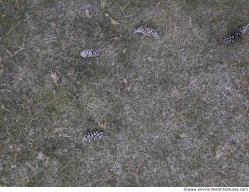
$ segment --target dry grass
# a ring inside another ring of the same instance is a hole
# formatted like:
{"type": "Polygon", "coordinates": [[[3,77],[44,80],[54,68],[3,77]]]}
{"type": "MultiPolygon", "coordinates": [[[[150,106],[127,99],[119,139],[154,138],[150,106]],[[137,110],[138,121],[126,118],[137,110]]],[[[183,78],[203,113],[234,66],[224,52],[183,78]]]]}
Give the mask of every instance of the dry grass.
{"type": "Polygon", "coordinates": [[[248,132],[249,86],[248,36],[234,45],[226,47],[220,43],[220,38],[238,26],[249,23],[248,0],[222,0],[218,1],[204,0],[70,0],[13,0],[9,1],[1,0],[0,5],[0,172],[0,185],[5,186],[248,186],[249,180],[248,132]],[[97,129],[104,128],[110,136],[107,140],[85,145],[82,141],[83,135],[87,129],[97,129]],[[133,29],[142,23],[159,29],[161,36],[159,40],[133,35],[133,29]],[[105,49],[101,57],[94,59],[84,59],[80,57],[80,52],[85,49],[98,47],[105,49]]]}

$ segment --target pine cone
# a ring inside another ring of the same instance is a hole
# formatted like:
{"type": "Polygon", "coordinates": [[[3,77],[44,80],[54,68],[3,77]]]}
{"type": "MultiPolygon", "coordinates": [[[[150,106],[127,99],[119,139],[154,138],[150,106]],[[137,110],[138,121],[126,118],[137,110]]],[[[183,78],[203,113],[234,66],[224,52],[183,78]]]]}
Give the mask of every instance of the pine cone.
{"type": "Polygon", "coordinates": [[[229,35],[225,37],[224,42],[226,45],[231,44],[242,38],[242,36],[244,36],[246,34],[248,26],[249,26],[249,24],[246,26],[240,27],[240,28],[229,35]]]}
{"type": "Polygon", "coordinates": [[[106,131],[100,130],[95,130],[91,131],[86,131],[88,132],[84,135],[83,140],[85,142],[90,142],[98,140],[102,140],[103,139],[107,136],[105,132],[106,131]]]}
{"type": "Polygon", "coordinates": [[[100,53],[100,50],[98,49],[88,49],[84,50],[80,53],[81,57],[85,58],[89,58],[98,57],[100,53]]]}
{"type": "Polygon", "coordinates": [[[150,27],[145,26],[141,26],[137,28],[134,33],[138,33],[148,37],[153,37],[157,39],[159,39],[159,35],[160,36],[158,31],[150,27]]]}

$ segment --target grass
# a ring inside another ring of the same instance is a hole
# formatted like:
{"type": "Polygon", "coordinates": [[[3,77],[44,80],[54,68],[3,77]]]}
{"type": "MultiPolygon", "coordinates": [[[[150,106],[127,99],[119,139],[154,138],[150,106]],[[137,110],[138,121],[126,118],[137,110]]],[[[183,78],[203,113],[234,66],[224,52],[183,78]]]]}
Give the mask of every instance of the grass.
{"type": "Polygon", "coordinates": [[[248,1],[223,0],[219,1],[185,0],[117,0],[92,0],[58,0],[8,1],[2,0],[0,4],[0,148],[0,186],[242,186],[248,186],[249,179],[248,156],[248,108],[249,104],[248,91],[249,73],[248,60],[248,35],[232,46],[225,47],[220,41],[222,37],[237,27],[248,23],[248,1]],[[87,129],[101,129],[102,126],[109,135],[108,139],[86,145],[81,141],[87,129]],[[159,40],[133,35],[133,29],[143,23],[157,28],[161,35],[159,40]],[[80,52],[84,49],[97,47],[105,48],[100,58],[86,59],[80,58],[80,52]],[[121,84],[125,80],[127,84],[121,84]]]}

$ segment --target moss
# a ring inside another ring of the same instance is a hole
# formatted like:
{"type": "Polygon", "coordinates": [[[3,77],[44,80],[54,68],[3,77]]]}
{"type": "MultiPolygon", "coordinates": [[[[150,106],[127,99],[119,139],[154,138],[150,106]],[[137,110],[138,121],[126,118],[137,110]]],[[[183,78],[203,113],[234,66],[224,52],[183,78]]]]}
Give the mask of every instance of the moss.
{"type": "Polygon", "coordinates": [[[48,8],[54,4],[55,3],[59,1],[57,0],[44,0],[43,2],[42,0],[42,5],[46,8],[48,8]]]}
{"type": "MultiPolygon", "coordinates": [[[[34,176],[33,176],[30,178],[29,179],[27,182],[26,184],[25,182],[25,187],[34,187],[43,186],[43,183],[44,181],[40,179],[43,178],[44,174],[44,171],[40,171],[34,176]]],[[[45,169],[44,167],[41,168],[45,169]]]]}
{"type": "Polygon", "coordinates": [[[0,22],[1,28],[0,35],[2,36],[6,34],[6,33],[12,28],[10,27],[16,24],[16,21],[8,15],[2,14],[0,18],[0,22]]]}

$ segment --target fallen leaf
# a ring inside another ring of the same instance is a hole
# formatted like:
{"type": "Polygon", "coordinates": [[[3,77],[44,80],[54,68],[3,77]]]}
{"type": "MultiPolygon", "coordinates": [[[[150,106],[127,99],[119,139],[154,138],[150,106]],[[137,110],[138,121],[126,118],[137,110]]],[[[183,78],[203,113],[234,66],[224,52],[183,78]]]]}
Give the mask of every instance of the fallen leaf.
{"type": "Polygon", "coordinates": [[[126,79],[122,77],[117,77],[117,78],[116,82],[119,89],[122,90],[128,90],[128,83],[127,79],[126,79]]]}
{"type": "Polygon", "coordinates": [[[37,155],[37,159],[41,161],[43,161],[47,159],[48,158],[42,151],[38,153],[40,154],[37,155]]]}
{"type": "Polygon", "coordinates": [[[111,19],[111,23],[114,25],[118,25],[121,24],[112,18],[111,19]]]}
{"type": "Polygon", "coordinates": [[[183,133],[182,132],[179,136],[182,138],[187,138],[189,136],[187,134],[183,133]]]}
{"type": "Polygon", "coordinates": [[[103,121],[99,123],[99,127],[102,129],[106,129],[108,126],[108,122],[107,121],[103,121]]]}
{"type": "Polygon", "coordinates": [[[57,73],[52,72],[51,75],[52,81],[56,84],[57,84],[59,80],[59,75],[58,77],[57,73]]]}
{"type": "Polygon", "coordinates": [[[101,8],[105,8],[107,4],[107,1],[105,0],[101,0],[101,8]]]}
{"type": "Polygon", "coordinates": [[[88,9],[85,9],[85,13],[86,17],[90,17],[90,14],[88,9]]]}

